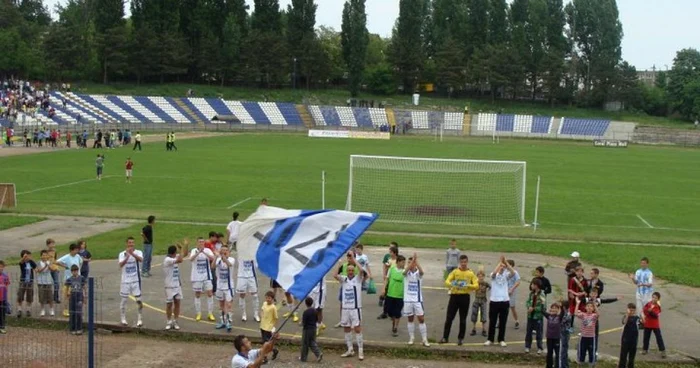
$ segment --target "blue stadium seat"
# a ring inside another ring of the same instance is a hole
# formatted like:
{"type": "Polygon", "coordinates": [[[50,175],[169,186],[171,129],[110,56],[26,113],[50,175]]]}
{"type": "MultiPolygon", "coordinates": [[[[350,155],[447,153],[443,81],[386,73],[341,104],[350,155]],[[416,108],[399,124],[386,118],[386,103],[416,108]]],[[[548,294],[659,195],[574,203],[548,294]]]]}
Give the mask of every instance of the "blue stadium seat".
{"type": "Polygon", "coordinates": [[[144,123],[149,122],[153,122],[141,113],[136,110],[136,109],[125,102],[117,96],[106,96],[106,99],[113,104],[121,109],[125,112],[137,119],[138,122],[144,123]]]}
{"type": "Polygon", "coordinates": [[[515,123],[515,116],[511,114],[498,114],[496,122],[496,131],[505,132],[513,132],[515,123]]]}
{"type": "Polygon", "coordinates": [[[81,122],[88,121],[98,123],[104,123],[105,118],[73,101],[73,100],[66,98],[66,107],[64,110],[62,100],[63,96],[59,93],[54,91],[55,92],[50,92],[49,98],[51,107],[62,110],[71,116],[77,119],[79,115],[81,122]]]}
{"type": "Polygon", "coordinates": [[[195,123],[196,121],[183,109],[171,98],[167,98],[157,96],[153,97],[146,97],[171,118],[173,122],[180,123],[195,123]]]}
{"type": "Polygon", "coordinates": [[[294,104],[290,103],[277,103],[277,106],[286,121],[288,125],[303,125],[303,121],[301,117],[294,104]]]}
{"type": "Polygon", "coordinates": [[[284,116],[278,107],[276,103],[272,102],[260,102],[254,104],[257,104],[266,116],[268,121],[273,125],[288,125],[288,124],[284,116]]]}
{"type": "Polygon", "coordinates": [[[322,112],[323,119],[328,126],[342,126],[340,118],[337,111],[336,111],[335,107],[331,106],[320,106],[321,114],[322,112]]]}
{"type": "Polygon", "coordinates": [[[358,127],[367,128],[372,128],[374,127],[369,109],[367,108],[355,107],[351,109],[358,127]]]}
{"type": "Polygon", "coordinates": [[[313,105],[309,105],[308,109],[311,115],[315,125],[319,126],[323,126],[327,125],[323,114],[319,106],[313,105]]]}
{"type": "Polygon", "coordinates": [[[94,97],[90,95],[82,95],[76,94],[75,96],[80,99],[87,104],[98,110],[102,111],[109,115],[113,118],[120,122],[129,120],[126,117],[119,114],[115,111],[107,107],[103,102],[99,101],[94,97]]]}
{"type": "Polygon", "coordinates": [[[256,123],[257,124],[271,124],[269,119],[258,103],[252,102],[242,102],[243,106],[256,123]]]}
{"type": "Polygon", "coordinates": [[[386,110],[382,108],[369,108],[370,117],[372,121],[373,126],[378,128],[381,127],[385,127],[389,125],[386,110]]]}
{"type": "Polygon", "coordinates": [[[562,118],[562,122],[559,130],[559,134],[566,135],[593,136],[603,136],[607,130],[610,124],[609,120],[584,119],[574,118],[562,118]]]}
{"type": "Polygon", "coordinates": [[[206,123],[211,123],[211,119],[217,114],[206,101],[205,99],[201,98],[183,98],[182,100],[185,105],[201,120],[206,123]]]}
{"type": "Polygon", "coordinates": [[[227,107],[222,99],[214,98],[205,98],[205,99],[218,115],[234,115],[232,111],[227,107]]]}
{"type": "Polygon", "coordinates": [[[175,123],[176,122],[175,118],[169,115],[159,107],[152,101],[148,97],[142,96],[134,97],[134,100],[154,114],[160,121],[155,122],[175,123]]]}
{"type": "Polygon", "coordinates": [[[552,120],[552,116],[534,116],[532,124],[531,133],[537,133],[546,134],[550,133],[552,120]]]}

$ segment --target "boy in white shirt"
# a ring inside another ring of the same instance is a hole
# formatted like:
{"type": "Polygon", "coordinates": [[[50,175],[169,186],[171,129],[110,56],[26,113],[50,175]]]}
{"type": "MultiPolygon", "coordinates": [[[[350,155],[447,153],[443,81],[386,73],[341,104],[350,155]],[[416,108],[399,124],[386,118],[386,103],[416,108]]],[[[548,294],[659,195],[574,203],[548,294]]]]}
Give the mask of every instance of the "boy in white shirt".
{"type": "Polygon", "coordinates": [[[231,330],[231,319],[232,315],[231,310],[231,305],[233,298],[235,288],[233,276],[234,271],[235,259],[229,255],[229,251],[228,246],[225,245],[220,248],[220,256],[215,263],[215,267],[217,278],[217,286],[216,297],[219,302],[221,313],[221,321],[216,325],[216,329],[226,328],[229,333],[231,330]]]}
{"type": "Polygon", "coordinates": [[[121,270],[121,287],[120,292],[121,300],[120,304],[121,324],[125,326],[129,326],[126,319],[126,306],[129,295],[135,297],[138,306],[137,327],[142,327],[142,313],[143,305],[141,299],[141,274],[140,265],[143,260],[143,255],[141,251],[134,249],[135,242],[133,237],[128,237],[126,241],[126,250],[119,254],[118,263],[121,270]]]}
{"type": "Polygon", "coordinates": [[[188,253],[188,240],[183,241],[185,245],[184,249],[180,244],[169,246],[167,255],[163,262],[163,269],[165,276],[164,282],[165,286],[166,304],[166,313],[167,321],[165,330],[179,330],[180,328],[177,321],[179,317],[182,294],[180,274],[179,264],[183,262],[184,258],[188,253]]]}
{"type": "Polygon", "coordinates": [[[203,291],[207,293],[207,301],[208,315],[207,317],[211,322],[216,320],[213,314],[213,310],[214,304],[213,295],[212,270],[210,266],[215,259],[214,253],[209,249],[205,247],[205,240],[200,237],[197,241],[197,247],[190,252],[189,260],[192,262],[191,275],[192,288],[195,293],[195,297],[194,301],[196,314],[195,321],[201,321],[201,302],[200,298],[203,291]]]}

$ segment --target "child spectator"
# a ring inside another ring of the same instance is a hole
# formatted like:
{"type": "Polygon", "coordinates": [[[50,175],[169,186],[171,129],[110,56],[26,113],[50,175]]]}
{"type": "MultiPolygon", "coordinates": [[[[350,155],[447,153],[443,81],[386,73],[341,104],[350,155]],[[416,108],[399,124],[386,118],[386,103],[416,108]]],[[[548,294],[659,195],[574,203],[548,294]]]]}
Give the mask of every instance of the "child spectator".
{"type": "Polygon", "coordinates": [[[661,297],[659,292],[653,292],[651,301],[646,304],[643,309],[643,322],[644,326],[643,345],[642,354],[645,355],[648,353],[651,334],[653,332],[655,336],[659,350],[663,358],[666,358],[666,351],[660,327],[660,318],[661,308],[659,302],[661,297]]]}
{"type": "Polygon", "coordinates": [[[390,268],[396,264],[396,260],[399,254],[399,250],[397,242],[390,242],[389,253],[384,255],[383,262],[383,280],[385,287],[384,292],[380,294],[379,301],[380,305],[383,309],[382,313],[376,319],[385,319],[388,317],[388,313],[386,303],[384,303],[385,297],[387,291],[388,285],[386,277],[390,268]]]}
{"type": "Polygon", "coordinates": [[[513,277],[508,278],[508,291],[509,295],[510,311],[513,316],[515,323],[514,328],[517,330],[520,326],[516,309],[517,301],[517,289],[520,284],[520,279],[521,279],[517,270],[515,270],[515,264],[514,260],[510,259],[507,261],[514,273],[513,277]]]}
{"type": "MultiPolygon", "coordinates": [[[[273,291],[268,291],[265,295],[265,299],[266,299],[261,308],[261,316],[260,329],[263,342],[266,342],[271,340],[275,330],[275,326],[278,320],[278,313],[274,298],[275,295],[273,291]]],[[[272,360],[276,359],[279,352],[277,348],[273,348],[272,360]]]]}
{"type": "Polygon", "coordinates": [[[546,299],[541,290],[541,281],[538,279],[533,279],[530,284],[530,292],[527,302],[526,300],[527,318],[525,345],[525,352],[529,354],[532,343],[532,332],[535,331],[537,348],[537,354],[541,354],[543,351],[542,336],[544,311],[546,307],[546,299]]]}
{"type": "Polygon", "coordinates": [[[477,271],[477,276],[479,288],[475,292],[474,301],[472,305],[472,309],[471,320],[474,326],[469,336],[476,336],[476,324],[480,314],[482,326],[482,336],[487,337],[486,325],[488,312],[488,291],[490,290],[491,286],[489,282],[485,280],[485,273],[482,268],[477,271]]]}
{"type": "Polygon", "coordinates": [[[445,268],[444,279],[455,269],[459,267],[459,259],[461,252],[456,246],[456,239],[452,239],[449,244],[449,247],[446,253],[446,259],[445,268]]]}
{"type": "Polygon", "coordinates": [[[70,267],[71,277],[65,282],[70,291],[69,302],[69,319],[70,333],[74,335],[80,335],[83,333],[82,328],[82,320],[83,306],[86,295],[85,291],[86,287],[86,280],[79,274],[80,266],[74,264],[70,267]]]}
{"type": "Polygon", "coordinates": [[[577,302],[575,316],[582,320],[580,331],[581,334],[579,344],[577,361],[580,365],[584,363],[587,355],[588,355],[588,361],[590,366],[595,366],[596,361],[595,342],[595,332],[598,316],[597,310],[594,302],[589,302],[585,304],[585,312],[580,311],[581,300],[577,298],[577,302]]]}
{"type": "Polygon", "coordinates": [[[0,260],[0,334],[6,334],[5,317],[7,309],[7,301],[8,291],[10,283],[10,279],[8,275],[4,273],[5,264],[3,260],[0,260]]]}
{"type": "Polygon", "coordinates": [[[618,368],[634,368],[635,358],[638,344],[639,326],[640,319],[637,313],[635,303],[628,303],[627,308],[627,312],[623,318],[622,323],[624,326],[621,341],[620,358],[618,368]]]}
{"type": "Polygon", "coordinates": [[[302,324],[303,328],[302,335],[302,344],[300,361],[307,362],[309,348],[313,352],[317,359],[317,362],[321,362],[323,355],[318,346],[316,340],[317,323],[318,321],[317,310],[313,306],[314,302],[312,297],[307,297],[305,300],[305,304],[307,308],[302,315],[302,324]]]}
{"type": "Polygon", "coordinates": [[[590,280],[588,280],[587,290],[586,290],[589,295],[590,293],[593,288],[597,288],[598,296],[602,296],[604,289],[604,284],[599,278],[599,274],[600,272],[598,268],[592,268],[590,274],[590,280]]]}
{"type": "Polygon", "coordinates": [[[54,303],[60,304],[60,273],[57,263],[56,265],[57,256],[55,248],[56,246],[54,239],[48,238],[46,241],[46,245],[49,259],[51,262],[49,268],[53,282],[53,293],[54,303]]]}
{"type": "Polygon", "coordinates": [[[31,252],[27,250],[22,250],[20,256],[21,258],[19,263],[20,271],[20,279],[17,297],[17,317],[22,318],[22,312],[23,302],[25,302],[26,312],[26,317],[31,317],[31,304],[33,303],[34,287],[34,271],[37,266],[31,257],[31,252]]]}
{"type": "Polygon", "coordinates": [[[552,288],[550,280],[544,276],[545,272],[545,270],[543,266],[538,266],[535,270],[534,275],[534,279],[539,279],[541,283],[542,287],[541,289],[546,298],[552,292],[552,288]]]}
{"type": "Polygon", "coordinates": [[[635,283],[637,291],[636,292],[636,297],[637,313],[643,313],[644,306],[651,301],[653,291],[653,274],[649,267],[649,260],[647,257],[643,257],[640,261],[640,268],[633,274],[628,275],[631,280],[635,283]]]}
{"type": "Polygon", "coordinates": [[[562,330],[562,323],[561,308],[558,303],[553,303],[550,307],[549,311],[546,315],[547,323],[546,335],[547,345],[546,368],[552,368],[559,367],[560,353],[560,346],[562,330]]]}
{"type": "Polygon", "coordinates": [[[584,270],[582,267],[577,267],[575,271],[575,276],[569,279],[568,285],[568,289],[569,311],[574,316],[577,306],[581,312],[585,311],[585,303],[581,304],[586,296],[587,282],[583,276],[584,270]]]}
{"type": "MultiPolygon", "coordinates": [[[[592,288],[590,291],[590,296],[586,299],[586,303],[591,302],[595,303],[597,309],[603,304],[607,304],[615,302],[621,299],[623,297],[617,297],[602,299],[598,297],[599,293],[597,288],[592,288]]],[[[597,353],[598,351],[599,335],[599,331],[600,323],[597,323],[595,333],[595,349],[597,353]]]]}
{"type": "Polygon", "coordinates": [[[80,240],[79,242],[80,250],[78,254],[82,259],[82,263],[80,271],[81,276],[82,276],[87,280],[89,276],[89,272],[90,270],[89,266],[89,262],[91,262],[92,255],[87,249],[87,245],[85,240],[80,240]]]}
{"type": "Polygon", "coordinates": [[[569,364],[568,351],[570,336],[573,331],[573,317],[571,313],[568,300],[563,300],[561,303],[561,309],[560,313],[561,319],[561,326],[560,347],[559,368],[569,368],[569,364]]]}
{"type": "Polygon", "coordinates": [[[38,296],[41,309],[40,314],[41,317],[45,316],[47,307],[48,306],[50,316],[55,316],[53,294],[53,281],[51,275],[50,267],[53,262],[49,255],[48,250],[43,249],[40,254],[40,261],[37,267],[36,274],[37,272],[38,296]]]}
{"type": "Polygon", "coordinates": [[[362,290],[367,290],[367,281],[372,277],[370,267],[370,263],[369,259],[367,255],[363,253],[363,246],[361,243],[357,243],[354,248],[356,262],[359,264],[362,272],[362,276],[363,282],[362,290]]]}

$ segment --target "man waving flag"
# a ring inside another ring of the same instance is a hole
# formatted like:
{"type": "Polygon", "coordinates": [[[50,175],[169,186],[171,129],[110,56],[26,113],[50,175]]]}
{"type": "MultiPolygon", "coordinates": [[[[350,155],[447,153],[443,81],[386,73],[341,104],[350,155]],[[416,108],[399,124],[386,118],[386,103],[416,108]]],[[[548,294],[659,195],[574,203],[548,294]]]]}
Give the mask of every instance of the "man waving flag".
{"type": "Polygon", "coordinates": [[[373,213],[359,213],[336,210],[320,210],[316,211],[290,210],[267,206],[261,206],[240,227],[238,247],[239,260],[255,260],[262,272],[279,283],[286,290],[299,300],[303,300],[321,279],[349,249],[379,216],[373,213]]]}

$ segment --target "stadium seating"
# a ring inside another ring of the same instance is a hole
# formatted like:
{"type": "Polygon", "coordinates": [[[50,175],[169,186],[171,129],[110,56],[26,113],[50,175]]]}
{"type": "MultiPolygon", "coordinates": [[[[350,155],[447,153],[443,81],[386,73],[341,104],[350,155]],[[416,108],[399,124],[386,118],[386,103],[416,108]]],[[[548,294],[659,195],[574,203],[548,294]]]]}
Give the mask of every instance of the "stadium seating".
{"type": "Polygon", "coordinates": [[[374,127],[380,127],[389,125],[386,110],[382,108],[370,108],[368,109],[370,116],[370,118],[374,127]]]}
{"type": "Polygon", "coordinates": [[[259,104],[254,102],[242,102],[243,107],[247,110],[250,116],[252,117],[256,124],[271,124],[271,122],[259,104]]]}
{"type": "MultiPolygon", "coordinates": [[[[257,104],[266,116],[270,124],[275,125],[287,125],[287,122],[285,118],[282,114],[276,103],[268,102],[262,102],[257,104]]],[[[256,104],[255,102],[251,104],[256,104]]]]}
{"type": "MultiPolygon", "coordinates": [[[[105,96],[106,99],[127,113],[131,115],[136,118],[138,122],[144,123],[153,122],[152,120],[148,118],[140,111],[126,102],[125,103],[125,99],[131,102],[132,98],[130,97],[128,98],[124,96],[105,96]]],[[[140,107],[139,110],[143,110],[140,107]]]]}
{"type": "Polygon", "coordinates": [[[352,107],[352,112],[356,123],[358,127],[363,128],[374,128],[372,120],[371,115],[368,108],[360,107],[352,107]]]}
{"type": "Polygon", "coordinates": [[[223,99],[215,98],[205,98],[205,99],[217,114],[218,115],[233,115],[232,111],[226,106],[223,99]]]}
{"type": "Polygon", "coordinates": [[[500,132],[525,133],[533,133],[546,134],[550,133],[553,117],[525,115],[502,114],[488,113],[479,113],[476,118],[477,131],[486,132],[500,132]]]}
{"type": "Polygon", "coordinates": [[[342,126],[342,124],[338,113],[335,107],[331,106],[321,106],[320,111],[322,115],[322,120],[325,121],[325,125],[332,126],[342,126]]]}
{"type": "Polygon", "coordinates": [[[316,126],[323,126],[327,125],[325,121],[324,116],[319,106],[313,105],[309,105],[308,109],[316,126]]]}
{"type": "Polygon", "coordinates": [[[610,124],[609,120],[580,119],[576,118],[562,118],[558,133],[561,135],[588,136],[603,136],[607,130],[610,124]]]}
{"type": "Polygon", "coordinates": [[[144,121],[143,117],[140,119],[128,112],[123,109],[118,105],[112,102],[107,96],[97,95],[77,95],[75,96],[81,97],[87,104],[93,105],[97,108],[106,112],[120,122],[138,123],[144,121]]]}
{"type": "Polygon", "coordinates": [[[464,124],[464,113],[445,112],[444,115],[444,121],[443,126],[445,130],[453,130],[462,131],[464,124]]]}
{"type": "Polygon", "coordinates": [[[551,129],[552,125],[553,117],[545,116],[534,116],[532,120],[532,125],[531,132],[534,133],[548,134],[551,133],[551,129]]]}
{"type": "Polygon", "coordinates": [[[257,124],[253,118],[239,101],[224,101],[225,106],[226,105],[236,118],[240,120],[241,124],[257,124]]]}
{"type": "Polygon", "coordinates": [[[201,117],[205,122],[210,123],[214,117],[218,115],[217,111],[215,111],[213,107],[209,104],[208,100],[203,98],[190,98],[186,99],[183,99],[190,102],[191,106],[190,108],[196,113],[199,113],[201,117]]]}
{"type": "Polygon", "coordinates": [[[288,125],[303,125],[303,121],[300,114],[297,110],[295,105],[291,103],[277,103],[277,107],[288,125]]]}
{"type": "Polygon", "coordinates": [[[188,117],[186,112],[179,107],[171,98],[155,97],[146,97],[146,99],[153,103],[157,107],[167,115],[170,119],[166,119],[166,122],[185,123],[193,123],[195,122],[192,118],[188,117]]]}
{"type": "Polygon", "coordinates": [[[76,103],[72,100],[62,94],[62,93],[56,91],[50,93],[49,98],[50,105],[56,110],[64,111],[69,115],[75,118],[77,122],[79,116],[81,122],[97,123],[98,124],[104,123],[104,118],[92,111],[76,103]],[[63,108],[62,98],[66,97],[66,107],[63,108]]]}
{"type": "Polygon", "coordinates": [[[335,107],[335,109],[339,118],[341,125],[345,127],[357,127],[358,125],[353,112],[353,108],[349,107],[335,107]]]}

